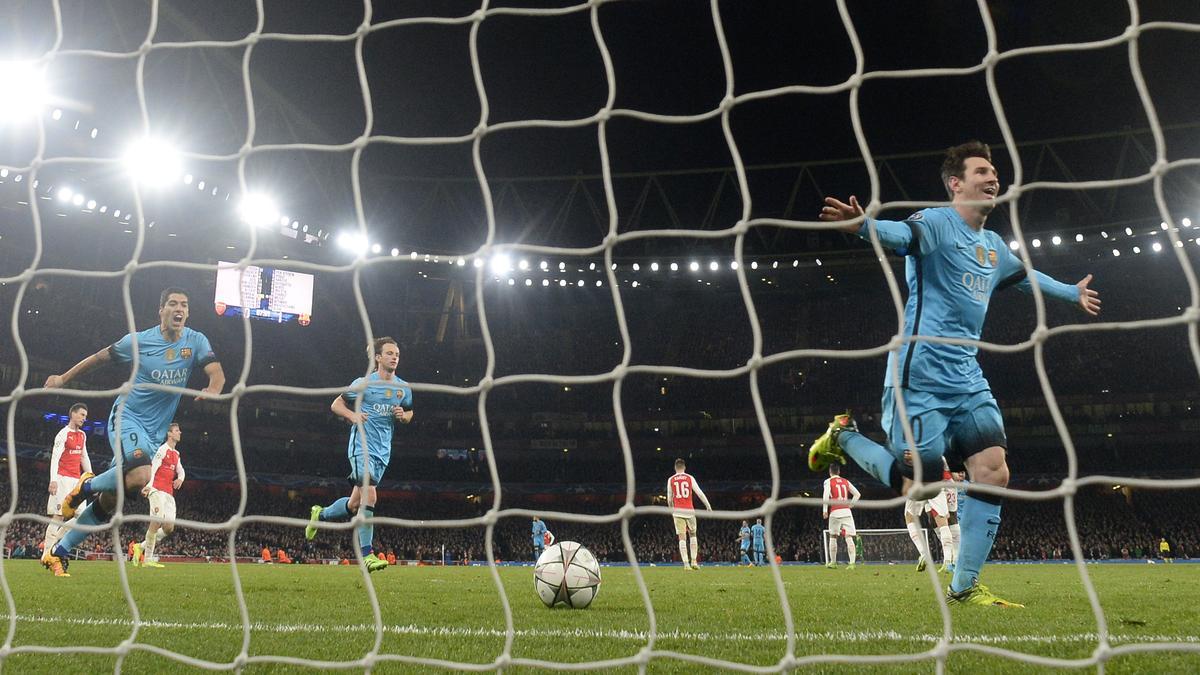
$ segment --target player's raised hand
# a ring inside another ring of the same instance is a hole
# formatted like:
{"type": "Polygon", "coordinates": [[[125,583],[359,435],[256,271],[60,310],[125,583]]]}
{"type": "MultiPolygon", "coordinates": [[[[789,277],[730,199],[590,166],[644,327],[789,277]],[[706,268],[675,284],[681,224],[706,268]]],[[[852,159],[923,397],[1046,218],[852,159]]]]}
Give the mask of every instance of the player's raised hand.
{"type": "Polygon", "coordinates": [[[406,424],[410,422],[413,416],[413,411],[406,411],[402,406],[398,406],[393,406],[393,414],[395,420],[406,424]]]}
{"type": "Polygon", "coordinates": [[[61,388],[64,384],[62,375],[49,375],[44,384],[44,388],[61,388]]]}
{"type": "Polygon", "coordinates": [[[825,206],[822,209],[819,215],[819,220],[830,222],[851,220],[863,215],[864,211],[858,201],[856,196],[851,195],[849,199],[849,203],[843,202],[833,197],[826,197],[824,201],[825,206]]]}
{"type": "Polygon", "coordinates": [[[221,388],[210,385],[200,390],[201,393],[193,400],[199,401],[205,398],[219,396],[221,392],[221,388]]]}
{"type": "Polygon", "coordinates": [[[361,412],[356,413],[352,412],[350,417],[348,418],[350,423],[353,424],[366,423],[369,418],[369,413],[365,411],[361,412]]]}
{"type": "Polygon", "coordinates": [[[1093,278],[1093,274],[1089,274],[1076,284],[1079,290],[1079,304],[1082,310],[1092,316],[1097,316],[1101,308],[1101,303],[1098,292],[1088,287],[1093,278]]]}

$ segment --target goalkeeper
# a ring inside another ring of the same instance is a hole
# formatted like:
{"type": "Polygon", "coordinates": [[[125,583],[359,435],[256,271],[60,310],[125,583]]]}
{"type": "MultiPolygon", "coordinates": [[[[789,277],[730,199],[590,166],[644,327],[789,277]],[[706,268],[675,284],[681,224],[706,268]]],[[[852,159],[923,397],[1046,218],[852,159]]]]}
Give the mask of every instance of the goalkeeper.
{"type": "MultiPolygon", "coordinates": [[[[973,483],[1001,487],[1008,486],[1007,445],[1001,414],[978,364],[976,346],[919,341],[911,338],[922,336],[979,340],[990,297],[997,290],[1014,287],[1028,293],[1033,288],[1024,267],[997,233],[983,228],[1001,187],[987,144],[973,141],[949,149],[942,164],[942,180],[952,200],[949,207],[922,209],[901,222],[864,219],[863,223],[838,228],[868,240],[873,229],[883,247],[906,256],[907,301],[905,308],[904,345],[890,354],[882,399],[883,425],[890,443],[886,448],[861,435],[849,413],[836,416],[825,434],[810,448],[809,467],[817,471],[848,456],[882,482],[904,493],[910,487],[914,471],[901,460],[906,443],[895,405],[896,396],[903,395],[925,481],[940,476],[944,454],[953,466],[964,464],[973,483]]],[[[1001,499],[990,494],[967,494],[960,508],[961,544],[957,565],[947,593],[948,602],[1003,607],[1022,607],[997,597],[979,583],[980,571],[989,554],[1000,523],[1001,499]]],[[[1039,288],[1047,297],[1077,305],[1090,316],[1099,314],[1099,293],[1089,288],[1091,274],[1072,286],[1035,271],[1039,288]]],[[[853,195],[848,204],[827,196],[819,219],[834,222],[860,218],[865,212],[853,195]]]]}

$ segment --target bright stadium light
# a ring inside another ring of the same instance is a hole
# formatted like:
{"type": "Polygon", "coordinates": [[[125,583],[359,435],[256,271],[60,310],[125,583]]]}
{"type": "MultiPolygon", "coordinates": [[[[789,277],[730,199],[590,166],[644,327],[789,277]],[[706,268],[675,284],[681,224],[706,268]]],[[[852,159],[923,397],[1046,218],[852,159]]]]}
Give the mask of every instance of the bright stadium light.
{"type": "Polygon", "coordinates": [[[633,263],[631,267],[633,271],[639,271],[641,266],[637,263],[633,263]]]}
{"type": "Polygon", "coordinates": [[[738,264],[737,261],[731,261],[730,266],[731,270],[735,270],[735,272],[738,268],[738,264]]]}
{"type": "Polygon", "coordinates": [[[178,180],[182,172],[182,160],[178,150],[160,139],[144,138],[133,143],[127,148],[123,158],[126,170],[133,179],[144,185],[160,186],[178,180]]]}
{"type": "Polygon", "coordinates": [[[510,277],[507,281],[507,285],[512,286],[516,285],[515,284],[515,280],[514,279],[510,277]]]}
{"type": "Polygon", "coordinates": [[[689,265],[689,267],[690,271],[695,272],[699,271],[700,267],[699,263],[695,261],[692,261],[689,265]]]}
{"type": "Polygon", "coordinates": [[[92,210],[96,208],[97,202],[94,200],[88,200],[86,207],[87,209],[92,210]]]}
{"type": "Polygon", "coordinates": [[[518,268],[522,271],[528,271],[530,265],[527,259],[521,259],[518,264],[518,268]]]}
{"type": "Polygon", "coordinates": [[[595,262],[591,262],[588,267],[589,271],[595,271],[596,269],[596,264],[595,262]]]}
{"type": "Polygon", "coordinates": [[[1009,246],[1010,250],[1014,251],[1018,250],[1020,246],[1018,241],[1014,240],[1013,240],[1009,242],[1009,246]]]}
{"type": "Polygon", "coordinates": [[[657,262],[652,262],[650,266],[650,271],[655,272],[659,271],[659,263],[657,262]]]}
{"type": "Polygon", "coordinates": [[[565,262],[560,261],[558,265],[558,270],[561,272],[565,271],[566,267],[565,262]]]}
{"type": "Polygon", "coordinates": [[[493,256],[490,261],[489,268],[492,274],[497,275],[501,275],[509,273],[512,269],[512,263],[511,258],[508,254],[502,253],[498,253],[493,256]]]}
{"type": "Polygon", "coordinates": [[[340,233],[337,236],[336,242],[339,247],[356,255],[365,255],[369,247],[369,243],[365,235],[361,232],[348,230],[340,233]]]}
{"type": "Polygon", "coordinates": [[[544,272],[547,271],[549,266],[547,261],[543,260],[539,262],[539,269],[544,272]]]}
{"type": "Polygon", "coordinates": [[[460,256],[457,260],[456,263],[459,267],[465,266],[465,258],[460,256]]]}
{"type": "Polygon", "coordinates": [[[596,282],[596,286],[599,287],[600,287],[604,284],[603,283],[602,281],[598,279],[596,282]]]}
{"type": "Polygon", "coordinates": [[[528,287],[532,286],[532,279],[528,278],[524,279],[524,284],[527,288],[528,287]]]}
{"type": "Polygon", "coordinates": [[[678,271],[678,264],[674,262],[672,262],[669,267],[672,272],[678,271]]]}
{"type": "Polygon", "coordinates": [[[1113,249],[1111,254],[1115,257],[1119,257],[1121,254],[1119,250],[1117,249],[1113,249]]]}
{"type": "Polygon", "coordinates": [[[1041,246],[1041,240],[1037,238],[1036,238],[1031,241],[1031,245],[1035,248],[1040,248],[1041,246]]]}
{"type": "Polygon", "coordinates": [[[394,257],[398,257],[400,253],[399,249],[397,248],[392,248],[390,252],[391,256],[394,257]]]}
{"type": "Polygon", "coordinates": [[[1078,242],[1082,242],[1084,239],[1084,235],[1081,233],[1077,233],[1075,236],[1075,240],[1078,244],[1078,242]]]}
{"type": "Polygon", "coordinates": [[[28,62],[18,61],[0,61],[0,124],[24,122],[36,116],[49,99],[49,95],[45,81],[43,68],[28,62]]]}
{"type": "Polygon", "coordinates": [[[61,201],[66,202],[70,201],[73,195],[73,191],[67,187],[63,187],[58,190],[57,195],[58,200],[61,201]]]}
{"type": "Polygon", "coordinates": [[[1138,254],[1142,253],[1140,247],[1136,246],[1135,245],[1132,249],[1133,253],[1138,254]]]}
{"type": "Polygon", "coordinates": [[[380,244],[376,243],[371,246],[371,252],[377,254],[381,252],[382,248],[380,244]]]}
{"type": "Polygon", "coordinates": [[[1061,237],[1058,235],[1054,235],[1051,240],[1052,245],[1056,246],[1061,245],[1062,241],[1061,237]]]}
{"type": "Polygon", "coordinates": [[[81,206],[84,202],[85,199],[83,195],[79,193],[73,195],[71,200],[72,204],[76,206],[81,206]]]}
{"type": "Polygon", "coordinates": [[[1154,242],[1151,247],[1154,252],[1156,253],[1161,252],[1162,248],[1162,244],[1158,242],[1154,242]]]}
{"type": "Polygon", "coordinates": [[[585,284],[584,280],[581,279],[577,281],[577,286],[581,288],[584,287],[585,284]]]}
{"type": "Polygon", "coordinates": [[[1181,221],[1182,226],[1185,228],[1190,228],[1192,224],[1192,222],[1190,218],[1185,217],[1181,221]]]}
{"type": "Polygon", "coordinates": [[[564,278],[563,280],[560,280],[559,283],[560,287],[565,287],[567,286],[567,282],[564,278]]]}
{"type": "Polygon", "coordinates": [[[1132,236],[1133,234],[1132,228],[1128,227],[1127,226],[1124,230],[1124,231],[1127,236],[1132,236]]]}
{"type": "Polygon", "coordinates": [[[476,268],[480,268],[483,264],[483,259],[477,257],[473,259],[473,266],[476,268]]]}
{"type": "Polygon", "coordinates": [[[542,282],[542,286],[544,287],[548,287],[550,283],[551,282],[547,279],[543,279],[542,282]]]}
{"type": "Polygon", "coordinates": [[[712,261],[709,265],[709,269],[712,271],[718,271],[719,267],[719,265],[716,261],[712,261]]]}
{"type": "Polygon", "coordinates": [[[265,194],[259,193],[248,193],[242,200],[238,209],[239,216],[246,224],[257,227],[263,227],[269,225],[277,220],[279,216],[279,211],[274,200],[265,194]]]}
{"type": "Polygon", "coordinates": [[[1164,221],[1160,222],[1160,226],[1161,230],[1165,231],[1169,229],[1169,228],[1168,224],[1164,221]]]}
{"type": "Polygon", "coordinates": [[[756,270],[758,269],[758,265],[757,261],[752,261],[750,266],[752,270],[756,270]]]}

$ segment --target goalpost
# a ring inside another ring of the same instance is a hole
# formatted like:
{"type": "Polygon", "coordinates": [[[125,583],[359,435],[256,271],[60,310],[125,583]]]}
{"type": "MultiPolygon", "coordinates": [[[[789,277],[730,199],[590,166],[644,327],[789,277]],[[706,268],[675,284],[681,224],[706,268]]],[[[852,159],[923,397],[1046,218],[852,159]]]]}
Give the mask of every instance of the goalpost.
{"type": "MultiPolygon", "coordinates": [[[[918,560],[916,549],[907,529],[899,528],[890,529],[857,529],[855,537],[851,537],[849,542],[850,546],[857,546],[861,541],[861,548],[858,553],[856,563],[863,564],[868,562],[896,564],[916,564],[918,560]]],[[[828,550],[830,535],[830,531],[826,529],[820,533],[822,560],[823,564],[829,562],[828,550]]],[[[932,545],[931,531],[922,527],[920,531],[927,549],[936,560],[942,560],[932,545]]],[[[839,563],[848,563],[845,538],[839,535],[837,539],[839,563]]]]}
{"type": "MultiPolygon", "coordinates": [[[[1128,47],[1130,68],[1154,135],[1157,160],[1150,172],[1110,184],[1153,183],[1162,220],[1173,221],[1161,190],[1167,171],[1199,163],[1194,159],[1169,160],[1163,133],[1138,60],[1138,39],[1147,31],[1200,31],[1200,24],[1142,23],[1133,0],[1129,30],[1102,43],[1059,44],[1002,52],[998,49],[994,23],[986,2],[978,2],[979,17],[987,32],[987,53],[972,66],[904,71],[869,71],[851,11],[839,0],[837,8],[855,55],[854,72],[834,86],[797,85],[738,93],[722,15],[737,5],[711,0],[709,7],[724,74],[724,95],[719,104],[701,115],[664,115],[616,107],[618,81],[599,16],[606,1],[596,0],[550,9],[492,7],[484,0],[477,11],[454,17],[414,17],[373,24],[371,0],[362,1],[362,21],[347,34],[265,33],[262,0],[254,4],[258,22],[250,33],[237,39],[179,42],[157,40],[159,2],[150,1],[151,16],[142,46],[129,52],[61,49],[64,30],[60,0],[52,0],[55,39],[40,63],[69,59],[128,60],[137,63],[136,85],[142,129],[154,130],[146,103],[145,63],[149,55],[194,48],[236,50],[242,57],[241,76],[248,125],[237,152],[217,157],[196,151],[190,159],[237,161],[240,191],[247,192],[246,163],[254,155],[285,151],[336,152],[350,154],[355,226],[364,238],[368,234],[360,174],[364,149],[375,144],[404,147],[456,143],[469,146],[486,213],[486,234],[476,250],[462,253],[472,262],[515,253],[603,257],[605,278],[620,329],[622,354],[611,370],[592,380],[612,384],[613,412],[629,491],[616,516],[551,513],[554,520],[588,523],[622,522],[621,538],[650,627],[644,645],[633,655],[602,661],[570,663],[513,656],[516,623],[495,563],[494,536],[501,518],[543,515],[532,510],[501,508],[502,485],[494,456],[487,404],[491,389],[522,381],[568,386],[581,379],[533,373],[499,378],[485,303],[486,265],[475,265],[476,305],[488,361],[483,378],[460,387],[413,383],[414,391],[478,397],[478,416],[494,500],[484,516],[449,523],[377,518],[375,524],[411,527],[486,527],[486,556],[504,618],[504,649],[489,662],[459,662],[380,652],[384,631],[374,579],[363,572],[363,588],[370,604],[375,644],[362,658],[351,662],[315,663],[281,655],[250,654],[251,620],[236,561],[230,563],[243,640],[236,658],[226,662],[200,659],[138,640],[144,622],[122,566],[119,580],[134,623],[127,640],[114,647],[55,647],[54,652],[114,655],[119,673],[123,659],[137,648],[179,663],[214,670],[240,670],[249,664],[309,665],[370,670],[384,664],[473,671],[521,667],[568,670],[633,667],[642,671],[663,664],[778,673],[835,661],[852,665],[907,664],[921,658],[943,671],[952,652],[971,649],[1032,666],[1100,667],[1117,655],[1178,648],[1175,643],[1109,645],[1109,621],[1084,564],[1074,513],[1074,494],[1081,486],[1111,483],[1109,476],[1079,476],[1076,453],[1046,372],[1043,348],[1049,337],[1080,329],[1074,325],[1048,329],[1043,295],[1035,288],[1037,329],[1026,348],[1032,349],[1055,427],[1071,461],[1067,482],[1036,497],[1012,488],[986,490],[1009,499],[1062,498],[1071,549],[1095,620],[1097,649],[1085,659],[1059,660],[976,643],[954,633],[955,620],[942,598],[938,606],[944,629],[933,646],[918,654],[799,654],[796,622],[776,554],[771,525],[780,508],[820,506],[820,498],[782,496],[779,455],[757,383],[761,369],[792,358],[879,358],[905,338],[898,334],[891,344],[851,353],[809,348],[764,355],[762,328],[751,293],[744,243],[755,228],[830,229],[824,222],[755,217],[747,175],[730,119],[736,106],[788,94],[848,94],[854,133],[869,179],[868,215],[889,207],[925,207],[933,202],[880,203],[881,182],[860,117],[860,91],[868,81],[983,73],[1004,144],[1015,165],[1013,188],[1001,200],[1016,207],[1024,189],[1021,159],[995,83],[997,64],[1029,54],[1093,49],[1110,44],[1128,47]],[[654,602],[634,552],[629,525],[634,516],[670,517],[667,506],[635,505],[634,459],[621,405],[621,385],[632,374],[678,375],[713,379],[749,376],[754,411],[770,463],[771,489],[764,505],[743,511],[717,511],[710,516],[721,519],[765,518],[770,587],[781,605],[786,648],[778,663],[763,667],[658,647],[654,602]],[[752,329],[752,355],[744,366],[731,370],[632,365],[632,346],[613,257],[619,244],[650,237],[690,239],[733,239],[737,281],[752,329]],[[596,245],[575,249],[498,241],[492,187],[479,152],[483,137],[496,130],[550,128],[595,128],[609,213],[608,231],[596,245]],[[682,227],[620,232],[608,145],[607,124],[617,117],[683,126],[701,118],[720,120],[743,200],[741,217],[724,228],[702,232],[682,227]],[[488,88],[479,54],[480,27],[499,17],[535,19],[572,13],[589,16],[595,48],[602,56],[608,94],[601,109],[587,117],[562,121],[526,119],[496,123],[489,115],[488,88]],[[374,127],[371,80],[362,59],[364,40],[382,30],[412,23],[469,27],[470,64],[481,113],[474,129],[461,137],[407,137],[379,135],[374,127]],[[250,56],[257,44],[300,41],[353,44],[366,121],[353,140],[343,144],[298,143],[268,146],[257,143],[250,56]]],[[[30,209],[38,246],[27,269],[0,280],[19,289],[9,317],[15,332],[21,300],[41,277],[118,278],[124,283],[122,313],[132,328],[135,312],[128,287],[136,272],[169,266],[216,271],[218,266],[180,260],[142,260],[142,243],[151,224],[136,186],[132,223],[138,243],[125,268],[107,272],[42,267],[42,219],[36,206],[30,209]]],[[[250,385],[248,364],[217,400],[230,408],[242,504],[228,522],[177,521],[181,527],[229,533],[229,556],[235,560],[235,533],[248,522],[302,529],[305,519],[246,514],[247,479],[237,418],[239,403],[248,393],[295,393],[285,385],[250,385]]],[[[358,272],[368,265],[405,265],[406,258],[369,259],[362,254],[346,267],[258,258],[258,234],[251,228],[249,250],[236,266],[281,265],[307,272],[354,272],[354,303],[369,338],[373,337],[358,272]]],[[[36,148],[25,163],[2,168],[25,182],[28,204],[38,205],[37,177],[47,166],[117,165],[119,158],[46,157],[45,117],[37,121],[36,148]]],[[[32,380],[22,335],[15,340],[21,365],[21,385],[0,398],[7,407],[8,456],[15,461],[16,408],[26,396],[51,393],[32,380]]],[[[1154,326],[1187,325],[1193,354],[1200,363],[1195,321],[1200,287],[1175,230],[1164,228],[1192,291],[1193,305],[1182,315],[1154,321],[1154,326]]],[[[0,574],[9,619],[0,657],[51,651],[47,646],[16,643],[17,611],[7,576],[0,574]]],[[[905,530],[860,530],[868,560],[875,546],[913,549],[905,530]]],[[[13,495],[0,528],[20,519],[47,523],[43,514],[16,513],[16,461],[8,462],[13,495]]],[[[1137,487],[1200,487],[1200,479],[1167,481],[1122,477],[1121,483],[1137,487]]],[[[120,522],[146,523],[146,516],[123,515],[118,505],[113,527],[98,528],[117,545],[120,522]]],[[[1017,209],[1013,208],[1012,226],[1027,271],[1031,264],[1017,209]]],[[[880,266],[892,296],[900,304],[900,285],[889,265],[880,266]]],[[[255,351],[248,317],[242,316],[248,356],[255,351]]],[[[67,391],[86,397],[114,396],[118,391],[67,391]]],[[[858,505],[865,508],[900,505],[899,499],[858,505]]],[[[1121,325],[1096,324],[1086,330],[1117,330],[1121,325]]],[[[873,236],[873,249],[882,261],[884,252],[873,236]]],[[[361,524],[361,514],[340,530],[361,524]]],[[[335,395],[333,389],[304,393],[335,395]]],[[[1038,186],[1063,189],[1072,183],[1038,186]]]]}

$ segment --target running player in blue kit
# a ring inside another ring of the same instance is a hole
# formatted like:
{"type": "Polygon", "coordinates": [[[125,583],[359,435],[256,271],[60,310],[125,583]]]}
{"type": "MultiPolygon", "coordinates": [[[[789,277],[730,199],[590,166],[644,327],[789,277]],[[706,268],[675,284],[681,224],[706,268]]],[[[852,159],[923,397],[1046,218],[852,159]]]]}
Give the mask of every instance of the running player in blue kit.
{"type": "MultiPolygon", "coordinates": [[[[63,519],[75,517],[78,524],[98,525],[108,521],[115,506],[118,481],[123,473],[127,492],[136,496],[150,480],[152,456],[164,440],[182,394],[148,388],[147,384],[186,387],[193,369],[202,368],[209,380],[199,397],[220,395],[225,381],[223,370],[206,335],[185,326],[189,313],[189,296],[184,289],[172,287],[161,291],[159,306],[160,325],[136,333],[137,366],[132,391],[116,398],[108,422],[108,438],[114,453],[114,464],[100,475],[83,474],[77,486],[62,502],[63,519]],[[119,467],[116,461],[118,454],[122,460],[119,467]],[[85,508],[79,508],[86,501],[91,503],[85,508]]],[[[45,388],[63,387],[78,377],[102,365],[133,362],[135,334],[128,334],[115,343],[85,358],[63,374],[48,376],[45,388]]],[[[90,533],[72,528],[43,560],[48,569],[66,568],[70,550],[83,542],[90,533]]]]}
{"type": "Polygon", "coordinates": [[[410,423],[413,417],[411,387],[395,374],[399,359],[399,346],[392,337],[380,337],[368,348],[374,359],[375,371],[352,382],[349,388],[332,402],[331,410],[352,425],[347,450],[352,470],[348,477],[352,489],[350,497],[342,497],[325,508],[315,504],[310,511],[310,523],[305,532],[307,540],[315,539],[317,532],[316,522],[347,520],[361,507],[367,521],[357,528],[358,543],[364,562],[369,573],[384,569],[389,565],[387,561],[375,555],[373,547],[373,518],[377,497],[376,487],[390,463],[392,437],[395,423],[410,423]],[[354,402],[361,397],[360,412],[354,412],[354,402]]]}

